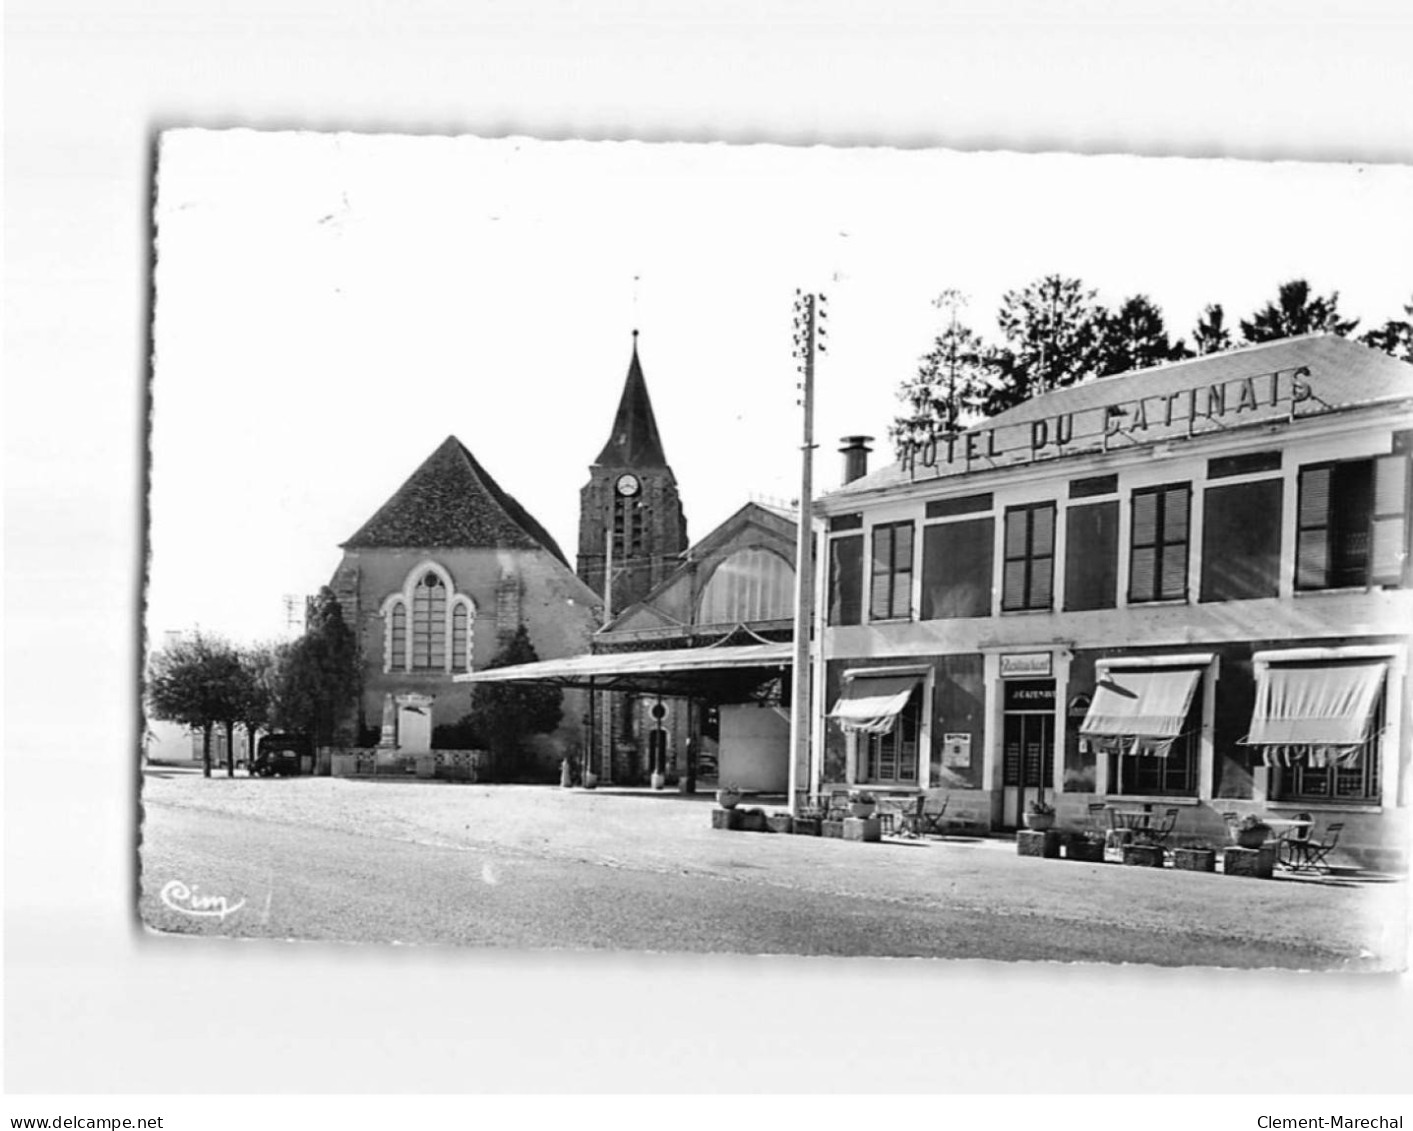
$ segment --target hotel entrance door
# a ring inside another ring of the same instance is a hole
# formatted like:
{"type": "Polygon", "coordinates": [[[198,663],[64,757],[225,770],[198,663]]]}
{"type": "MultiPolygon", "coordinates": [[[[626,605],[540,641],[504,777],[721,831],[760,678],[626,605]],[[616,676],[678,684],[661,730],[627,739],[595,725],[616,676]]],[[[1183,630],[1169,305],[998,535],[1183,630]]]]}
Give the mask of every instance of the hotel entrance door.
{"type": "Polygon", "coordinates": [[[1020,828],[1027,803],[1049,794],[1053,780],[1054,718],[1055,685],[1053,680],[1012,680],[1004,684],[1003,759],[1003,793],[1002,824],[1008,828],[1020,828]]]}

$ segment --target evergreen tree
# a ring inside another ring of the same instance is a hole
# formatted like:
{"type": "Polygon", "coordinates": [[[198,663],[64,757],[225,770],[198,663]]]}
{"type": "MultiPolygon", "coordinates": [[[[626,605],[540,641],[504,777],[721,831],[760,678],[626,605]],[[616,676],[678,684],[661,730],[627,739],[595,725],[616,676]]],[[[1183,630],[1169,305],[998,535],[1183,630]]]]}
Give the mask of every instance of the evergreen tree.
{"type": "Polygon", "coordinates": [[[1102,376],[1152,367],[1191,356],[1181,339],[1174,343],[1170,341],[1161,310],[1147,296],[1139,294],[1128,298],[1117,311],[1102,317],[1097,374],[1102,376]]]}
{"type": "Polygon", "coordinates": [[[330,587],[324,585],[312,603],[304,635],[287,649],[276,682],[275,725],[306,733],[317,748],[349,736],[361,683],[356,639],[344,621],[339,603],[330,587]]]}
{"type": "Polygon", "coordinates": [[[946,311],[948,321],[934,339],[932,347],[920,360],[916,375],[899,386],[898,397],[904,404],[907,412],[895,418],[889,430],[890,438],[898,451],[908,444],[922,444],[932,435],[964,429],[983,415],[982,408],[991,394],[990,370],[986,361],[986,348],[979,335],[959,320],[958,313],[967,300],[959,291],[947,289],[932,304],[946,311]]]}
{"type": "Polygon", "coordinates": [[[1389,320],[1383,326],[1367,332],[1362,336],[1361,340],[1373,347],[1402,360],[1413,362],[1413,299],[1403,308],[1406,316],[1404,320],[1389,320]]]}
{"type": "Polygon", "coordinates": [[[1250,320],[1241,320],[1240,327],[1246,343],[1257,343],[1316,333],[1331,333],[1346,337],[1358,324],[1359,319],[1345,320],[1339,316],[1337,291],[1327,296],[1312,295],[1308,281],[1298,278],[1280,285],[1277,299],[1255,313],[1250,320]]]}
{"type": "Polygon", "coordinates": [[[1042,393],[1068,386],[1098,371],[1105,313],[1096,301],[1096,292],[1085,288],[1079,279],[1050,275],[1033,282],[1023,289],[1005,293],[997,320],[1006,343],[990,352],[987,360],[996,378],[984,407],[986,415],[992,415],[1042,393]]]}
{"type": "Polygon", "coordinates": [[[1225,351],[1233,347],[1230,329],[1225,325],[1223,307],[1219,304],[1209,304],[1195,326],[1192,335],[1196,356],[1204,356],[1225,351]]]}
{"type": "MultiPolygon", "coordinates": [[[[535,734],[549,733],[558,727],[562,713],[562,691],[554,686],[524,683],[488,683],[474,688],[471,709],[463,720],[489,747],[495,760],[497,776],[503,779],[518,778],[526,769],[526,739],[535,734]]],[[[487,667],[496,668],[536,662],[539,658],[525,625],[521,624],[515,631],[500,633],[498,652],[487,667]]]]}

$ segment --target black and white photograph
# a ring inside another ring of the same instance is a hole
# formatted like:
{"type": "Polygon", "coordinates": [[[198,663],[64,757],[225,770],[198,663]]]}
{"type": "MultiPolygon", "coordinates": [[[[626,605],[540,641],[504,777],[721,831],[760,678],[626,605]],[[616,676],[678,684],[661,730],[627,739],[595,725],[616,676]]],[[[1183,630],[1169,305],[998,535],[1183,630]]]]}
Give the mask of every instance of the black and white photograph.
{"type": "Polygon", "coordinates": [[[176,130],[160,137],[156,180],[151,525],[140,914],[153,931],[355,942],[1124,963],[1356,971],[1401,969],[1407,912],[1409,476],[1413,437],[1413,169],[1143,158],[176,130]],[[1291,236],[1301,217],[1339,211],[1345,222],[1291,236]]]}
{"type": "Polygon", "coordinates": [[[1407,136],[1409,14],[1383,0],[1171,3],[839,4],[447,3],[21,1],[6,14],[5,1112],[17,1126],[370,1126],[555,1121],[678,1126],[750,1119],[1254,1128],[1404,1127],[1413,1023],[1413,670],[1413,152],[1407,136]]]}

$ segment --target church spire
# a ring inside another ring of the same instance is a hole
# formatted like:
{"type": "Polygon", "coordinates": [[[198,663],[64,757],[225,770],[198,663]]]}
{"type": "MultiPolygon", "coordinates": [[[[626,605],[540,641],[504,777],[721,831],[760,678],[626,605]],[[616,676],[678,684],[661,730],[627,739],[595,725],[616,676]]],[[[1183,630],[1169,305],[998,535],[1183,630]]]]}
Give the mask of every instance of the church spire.
{"type": "Polygon", "coordinates": [[[667,466],[637,350],[638,330],[634,328],[632,356],[624,388],[609,438],[595,462],[595,466],[654,468],[667,466]]]}

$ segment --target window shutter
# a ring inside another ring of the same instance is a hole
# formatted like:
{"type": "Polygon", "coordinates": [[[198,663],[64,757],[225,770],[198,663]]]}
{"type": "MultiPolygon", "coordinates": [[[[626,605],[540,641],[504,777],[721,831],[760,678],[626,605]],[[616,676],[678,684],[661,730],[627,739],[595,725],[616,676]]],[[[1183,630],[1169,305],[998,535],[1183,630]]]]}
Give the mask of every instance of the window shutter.
{"type": "Polygon", "coordinates": [[[1156,549],[1150,545],[1146,547],[1135,547],[1132,551],[1130,569],[1130,586],[1129,593],[1131,601],[1144,601],[1151,600],[1155,591],[1156,563],[1156,549]]]}
{"type": "Polygon", "coordinates": [[[829,624],[834,625],[858,625],[862,618],[863,550],[863,535],[831,539],[829,624]]]}
{"type": "Polygon", "coordinates": [[[1332,470],[1329,466],[1302,470],[1299,479],[1296,581],[1297,589],[1317,589],[1327,586],[1329,567],[1329,510],[1332,470]]]}
{"type": "Polygon", "coordinates": [[[1404,583],[1408,554],[1407,524],[1408,460],[1402,456],[1387,456],[1374,461],[1374,497],[1372,527],[1371,585],[1399,586],[1404,583]]]}
{"type": "Polygon", "coordinates": [[[1157,493],[1151,492],[1135,493],[1132,500],[1132,542],[1134,546],[1150,546],[1156,541],[1157,525],[1157,493]]]}

